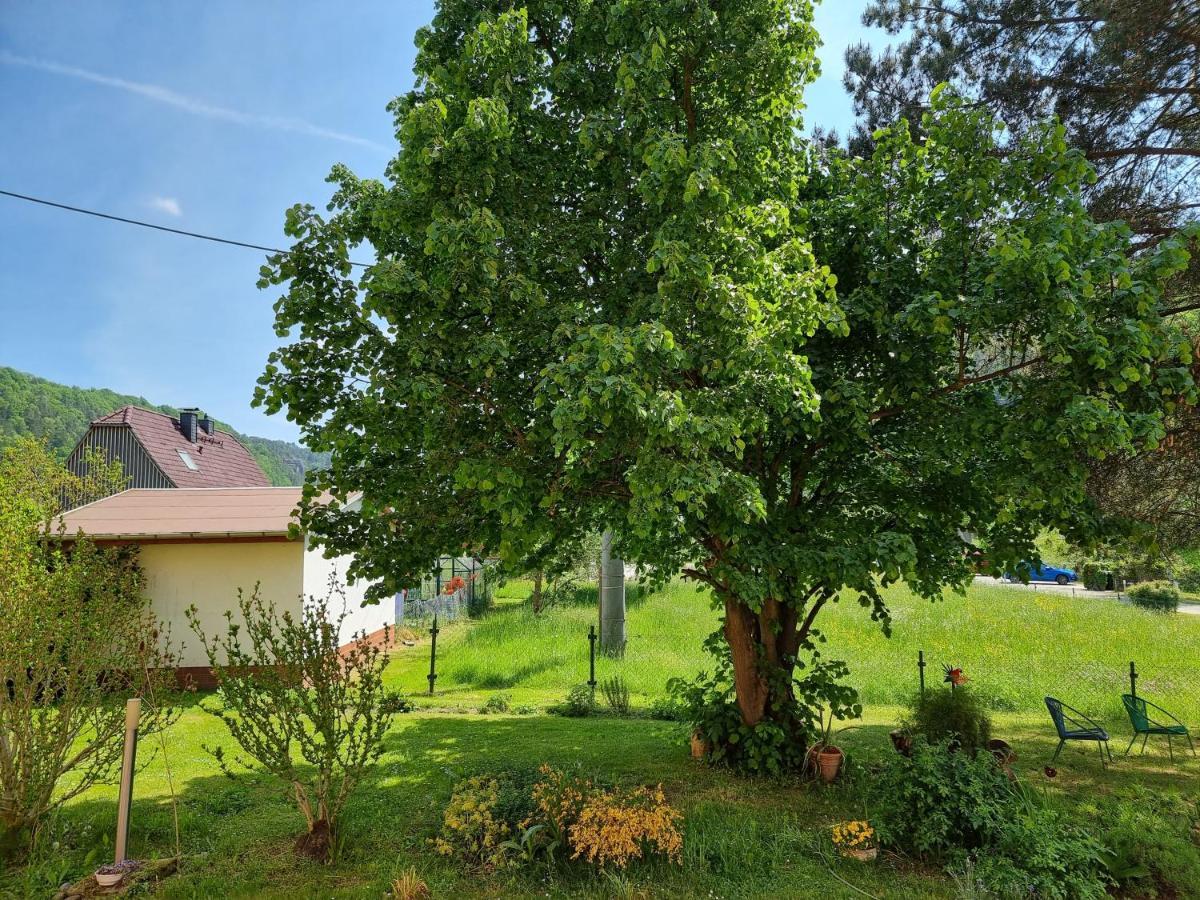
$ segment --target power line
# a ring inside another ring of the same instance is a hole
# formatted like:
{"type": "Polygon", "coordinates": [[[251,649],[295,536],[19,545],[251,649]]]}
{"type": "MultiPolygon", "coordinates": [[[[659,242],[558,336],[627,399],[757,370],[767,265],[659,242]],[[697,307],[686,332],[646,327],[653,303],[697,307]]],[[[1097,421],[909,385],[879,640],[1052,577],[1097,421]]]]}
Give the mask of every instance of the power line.
{"type": "MultiPolygon", "coordinates": [[[[291,251],[248,243],[231,239],[188,231],[148,222],[114,215],[8,191],[0,189],[0,195],[50,207],[103,219],[142,227],[217,243],[273,253],[291,254],[291,251]]],[[[349,265],[369,269],[370,264],[352,261],[349,265]]]]}

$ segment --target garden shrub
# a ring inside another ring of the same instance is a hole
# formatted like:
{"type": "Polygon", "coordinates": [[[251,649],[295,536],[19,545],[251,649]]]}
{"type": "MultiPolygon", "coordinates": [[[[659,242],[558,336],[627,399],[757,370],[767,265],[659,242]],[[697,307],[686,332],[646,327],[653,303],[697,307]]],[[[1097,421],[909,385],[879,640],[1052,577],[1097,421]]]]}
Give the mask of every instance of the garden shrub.
{"type": "MultiPolygon", "coordinates": [[[[257,586],[248,598],[239,589],[237,601],[242,623],[235,623],[229,611],[225,634],[207,635],[201,629],[195,605],[186,610],[190,625],[198,637],[220,689],[221,706],[203,708],[222,720],[244,753],[261,768],[287,785],[308,826],[296,843],[297,852],[324,862],[334,862],[342,845],[338,822],[347,800],[369,766],[379,759],[393,714],[384,708],[383,672],[389,657],[361,631],[348,647],[341,647],[340,630],[348,612],[343,588],[331,578],[329,594],[304,601],[299,618],[286,611],[280,616],[273,604],[262,600],[257,586]]],[[[209,750],[223,769],[233,776],[221,746],[209,750]]]]}
{"type": "Polygon", "coordinates": [[[500,795],[500,783],[495,777],[472,776],[457,784],[443,815],[443,822],[440,834],[434,841],[434,848],[440,855],[457,857],[471,865],[486,868],[497,867],[503,863],[504,851],[501,845],[511,835],[512,827],[497,811],[500,795]]]}
{"type": "Polygon", "coordinates": [[[629,715],[631,707],[628,687],[623,678],[618,675],[603,680],[600,686],[605,700],[613,711],[619,715],[624,716],[629,715]]]}
{"type": "Polygon", "coordinates": [[[510,709],[510,696],[506,693],[497,693],[490,696],[480,708],[479,712],[483,714],[507,713],[510,709]]]}
{"type": "Polygon", "coordinates": [[[1107,880],[1100,841],[1009,779],[988,753],[973,755],[953,750],[948,742],[930,744],[922,734],[914,740],[911,756],[891,755],[873,784],[872,797],[877,831],[882,845],[958,870],[969,859],[970,879],[999,896],[1032,896],[1052,898],[1091,898],[1104,896],[1107,880]]]}
{"type": "Polygon", "coordinates": [[[380,709],[383,713],[390,714],[401,714],[413,712],[416,706],[413,701],[399,691],[392,690],[386,692],[380,700],[380,709]]]}
{"type": "Polygon", "coordinates": [[[915,734],[924,735],[929,743],[934,744],[945,742],[972,754],[985,747],[991,736],[991,722],[978,696],[971,690],[961,687],[951,690],[931,690],[916,697],[910,705],[910,717],[904,725],[915,734]]]}
{"type": "Polygon", "coordinates": [[[998,830],[987,850],[980,853],[976,861],[976,877],[993,893],[1002,897],[1035,897],[1050,900],[1089,900],[1106,896],[1108,884],[1107,871],[1102,859],[1103,847],[1097,839],[1067,820],[1062,813],[1035,803],[1000,820],[998,830]]]}
{"type": "Polygon", "coordinates": [[[1152,581],[1138,584],[1129,589],[1127,593],[1134,605],[1150,610],[1160,612],[1176,612],[1181,598],[1179,590],[1172,583],[1165,581],[1152,581]]]}
{"type": "Polygon", "coordinates": [[[678,828],[683,815],[666,802],[661,786],[655,788],[639,787],[629,790],[614,790],[594,793],[584,804],[576,824],[570,828],[569,837],[573,859],[582,858],[602,869],[610,865],[624,869],[631,861],[642,858],[644,853],[657,853],[678,864],[682,857],[682,837],[678,828]]]}
{"type": "Polygon", "coordinates": [[[975,849],[989,844],[997,834],[1013,803],[1013,790],[1008,780],[989,754],[972,755],[953,751],[944,743],[931,744],[922,734],[914,738],[911,756],[891,755],[875,780],[873,795],[874,817],[882,844],[922,858],[942,859],[956,851],[975,849]]]}
{"type": "Polygon", "coordinates": [[[649,708],[649,718],[666,721],[686,721],[688,717],[688,710],[675,698],[668,696],[664,697],[660,696],[653,699],[649,708]]]}
{"type": "Polygon", "coordinates": [[[580,684],[571,688],[563,702],[550,707],[549,711],[558,715],[575,718],[590,716],[597,709],[592,689],[588,684],[580,684]]]}
{"type": "Polygon", "coordinates": [[[649,853],[657,853],[674,862],[682,862],[681,814],[667,803],[661,788],[638,787],[631,789],[601,786],[577,774],[569,774],[544,765],[532,793],[537,813],[524,824],[543,823],[571,849],[571,859],[583,859],[602,869],[611,866],[622,868],[649,853]]]}

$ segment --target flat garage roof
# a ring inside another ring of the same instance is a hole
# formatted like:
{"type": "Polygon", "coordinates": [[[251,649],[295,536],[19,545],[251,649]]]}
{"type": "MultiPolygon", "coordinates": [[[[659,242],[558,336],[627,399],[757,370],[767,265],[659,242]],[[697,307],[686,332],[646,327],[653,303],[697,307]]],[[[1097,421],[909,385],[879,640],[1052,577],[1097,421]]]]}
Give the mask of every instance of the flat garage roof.
{"type": "Polygon", "coordinates": [[[94,539],[117,540],[286,536],[301,496],[301,487],[245,487],[241,488],[194,488],[130,489],[66,512],[61,518],[67,537],[81,531],[94,539]]]}

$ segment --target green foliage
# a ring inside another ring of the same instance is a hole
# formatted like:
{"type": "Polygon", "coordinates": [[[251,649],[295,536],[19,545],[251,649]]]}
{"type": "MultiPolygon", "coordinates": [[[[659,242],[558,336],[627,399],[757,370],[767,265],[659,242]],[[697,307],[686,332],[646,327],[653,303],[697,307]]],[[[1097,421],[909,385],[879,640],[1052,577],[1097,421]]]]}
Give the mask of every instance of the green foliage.
{"type": "Polygon", "coordinates": [[[1013,788],[989,754],[971,755],[950,750],[947,744],[931,744],[920,735],[914,740],[911,756],[892,755],[871,784],[873,818],[883,844],[923,858],[944,859],[959,850],[973,850],[990,845],[1015,807],[1013,788]]]}
{"type": "Polygon", "coordinates": [[[418,89],[393,103],[400,149],[381,182],[335,168],[329,215],[295,205],[284,223],[294,245],[264,266],[260,285],[280,287],[275,325],[285,344],[268,359],[254,402],[301,423],[308,446],[332,453],[331,468],[308,479],[301,522],[319,543],[356,556],[352,569],[379,598],[412,581],[445,548],[469,546],[517,567],[607,527],[619,534],[618,551],[661,581],[681,571],[717,590],[726,613],[744,722],[800,738],[786,698],[796,661],[817,642],[816,613],[847,589],[886,627],[889,612],[880,589],[903,578],[928,599],[971,579],[963,533],[979,535],[999,568],[1030,557],[1043,527],[1083,540],[1105,530],[1085,496],[1086,460],[1158,443],[1171,405],[1193,399],[1190,343],[1160,314],[1163,285],[1190,261],[1182,239],[1134,254],[1126,227],[1095,225],[1080,200],[1092,172],[1056,123],[1040,123],[1011,140],[987,111],[944,91],[931,98],[919,141],[903,123],[878,133],[873,154],[857,159],[815,147],[799,125],[803,87],[817,72],[811,5],[795,0],[578,4],[533,0],[523,5],[446,0],[418,43],[418,89]],[[379,247],[381,260],[359,276],[347,262],[355,245],[379,247]],[[361,512],[315,500],[327,488],[336,496],[363,492],[361,512]]]}
{"type": "Polygon", "coordinates": [[[991,721],[976,694],[968,688],[959,687],[953,690],[935,688],[927,691],[923,696],[917,695],[910,705],[910,717],[905,726],[915,734],[923,735],[930,744],[948,743],[966,752],[973,754],[984,748],[991,735],[991,721]]]}
{"type": "Polygon", "coordinates": [[[387,715],[410,713],[415,709],[415,704],[403,693],[393,690],[384,692],[380,700],[380,711],[387,715]]]}
{"type": "MultiPolygon", "coordinates": [[[[326,863],[336,860],[343,843],[338,820],[351,793],[383,751],[383,741],[396,707],[390,702],[385,710],[382,674],[388,660],[385,654],[361,632],[347,648],[340,647],[340,628],[347,615],[343,588],[331,579],[329,595],[302,600],[299,617],[260,598],[257,584],[250,597],[238,592],[239,621],[227,610],[225,633],[207,634],[202,630],[195,605],[187,610],[188,621],[199,640],[220,689],[219,704],[206,709],[220,720],[252,762],[287,785],[305,819],[308,831],[297,840],[297,851],[326,863]]],[[[211,751],[223,769],[232,774],[221,746],[211,751]]]]}
{"type": "Polygon", "coordinates": [[[505,713],[509,712],[511,698],[509,694],[505,693],[494,693],[487,700],[480,708],[479,712],[482,714],[492,714],[505,713]]]}
{"type": "Polygon", "coordinates": [[[600,686],[603,697],[609,706],[616,714],[624,716],[629,715],[631,708],[630,704],[629,689],[624,679],[617,675],[601,680],[600,686]]]}
{"type": "Polygon", "coordinates": [[[93,456],[89,481],[77,478],[52,457],[42,441],[22,437],[10,443],[0,456],[0,668],[0,855],[26,850],[53,812],[72,799],[115,777],[122,757],[126,699],[142,699],[141,730],[144,738],[159,734],[179,714],[170,704],[178,655],[171,647],[169,634],[150,612],[135,548],[99,548],[81,535],[67,548],[61,542],[68,537],[57,518],[62,499],[84,500],[97,483],[121,483],[120,468],[93,456]]]}
{"type": "Polygon", "coordinates": [[[1102,839],[1106,849],[1103,857],[1111,879],[1134,892],[1152,880],[1173,890],[1180,896],[1200,896],[1200,852],[1193,837],[1198,818],[1195,801],[1180,796],[1143,787],[1135,787],[1085,806],[1081,814],[1103,825],[1102,839]]]}
{"type": "Polygon", "coordinates": [[[1106,884],[1100,842],[1007,777],[989,754],[970,755],[952,748],[948,742],[931,744],[921,735],[915,739],[911,756],[891,755],[870,786],[873,820],[883,845],[958,869],[967,852],[974,856],[971,879],[1002,896],[1040,896],[1058,898],[1103,897],[1106,884]]]}
{"type": "Polygon", "coordinates": [[[1082,566],[1080,573],[1080,579],[1087,590],[1103,591],[1109,589],[1110,572],[1097,563],[1087,563],[1082,566]]]}
{"type": "Polygon", "coordinates": [[[1127,593],[1131,600],[1136,606],[1146,609],[1159,612],[1176,612],[1181,598],[1179,590],[1175,585],[1168,581],[1142,582],[1128,589],[1127,593]]]}
{"type": "MultiPolygon", "coordinates": [[[[57,458],[64,459],[84,435],[91,421],[126,405],[134,405],[178,416],[176,407],[151,404],[142,397],[121,394],[105,389],[78,388],[59,384],[0,365],[0,451],[18,437],[31,436],[44,440],[57,458]]],[[[238,434],[226,425],[220,424],[221,429],[231,432],[247,447],[274,486],[299,484],[307,471],[328,465],[328,455],[315,453],[294,443],[238,434]]]]}
{"type": "Polygon", "coordinates": [[[854,718],[862,714],[857,693],[841,681],[849,674],[844,662],[825,660],[815,653],[802,678],[795,678],[788,691],[778,691],[775,695],[786,697],[785,706],[772,711],[773,715],[753,725],[745,724],[733,686],[732,668],[716,634],[706,642],[717,663],[712,673],[704,672],[693,680],[673,679],[667,682],[672,701],[683,710],[696,731],[709,742],[709,762],[729,766],[745,774],[775,776],[802,770],[807,760],[809,747],[816,738],[828,739],[834,719],[854,718]],[[822,719],[827,712],[830,724],[822,735],[822,719]]]}
{"type": "Polygon", "coordinates": [[[586,684],[578,684],[571,688],[566,697],[562,702],[551,707],[549,711],[555,714],[572,718],[580,718],[592,715],[596,710],[596,704],[593,692],[590,686],[586,684]]]}
{"type": "Polygon", "coordinates": [[[1180,592],[1188,594],[1200,594],[1200,567],[1185,563],[1176,570],[1176,579],[1180,592]]]}

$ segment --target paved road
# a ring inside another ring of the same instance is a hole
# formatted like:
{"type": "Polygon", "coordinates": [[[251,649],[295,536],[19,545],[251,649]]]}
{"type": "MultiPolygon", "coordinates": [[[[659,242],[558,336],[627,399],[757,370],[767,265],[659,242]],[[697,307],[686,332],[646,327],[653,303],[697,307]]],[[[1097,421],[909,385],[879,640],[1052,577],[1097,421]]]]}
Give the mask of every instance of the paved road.
{"type": "MultiPolygon", "coordinates": [[[[983,576],[976,576],[975,581],[980,584],[1021,591],[1035,591],[1068,595],[1081,600],[1102,600],[1115,601],[1128,604],[1130,601],[1116,591],[1096,591],[1088,590],[1077,584],[1063,586],[1052,582],[1037,582],[1026,585],[1019,582],[1011,583],[995,578],[983,576]]],[[[1190,603],[1181,603],[1178,609],[1181,614],[1200,615],[1200,604],[1190,603]]]]}

